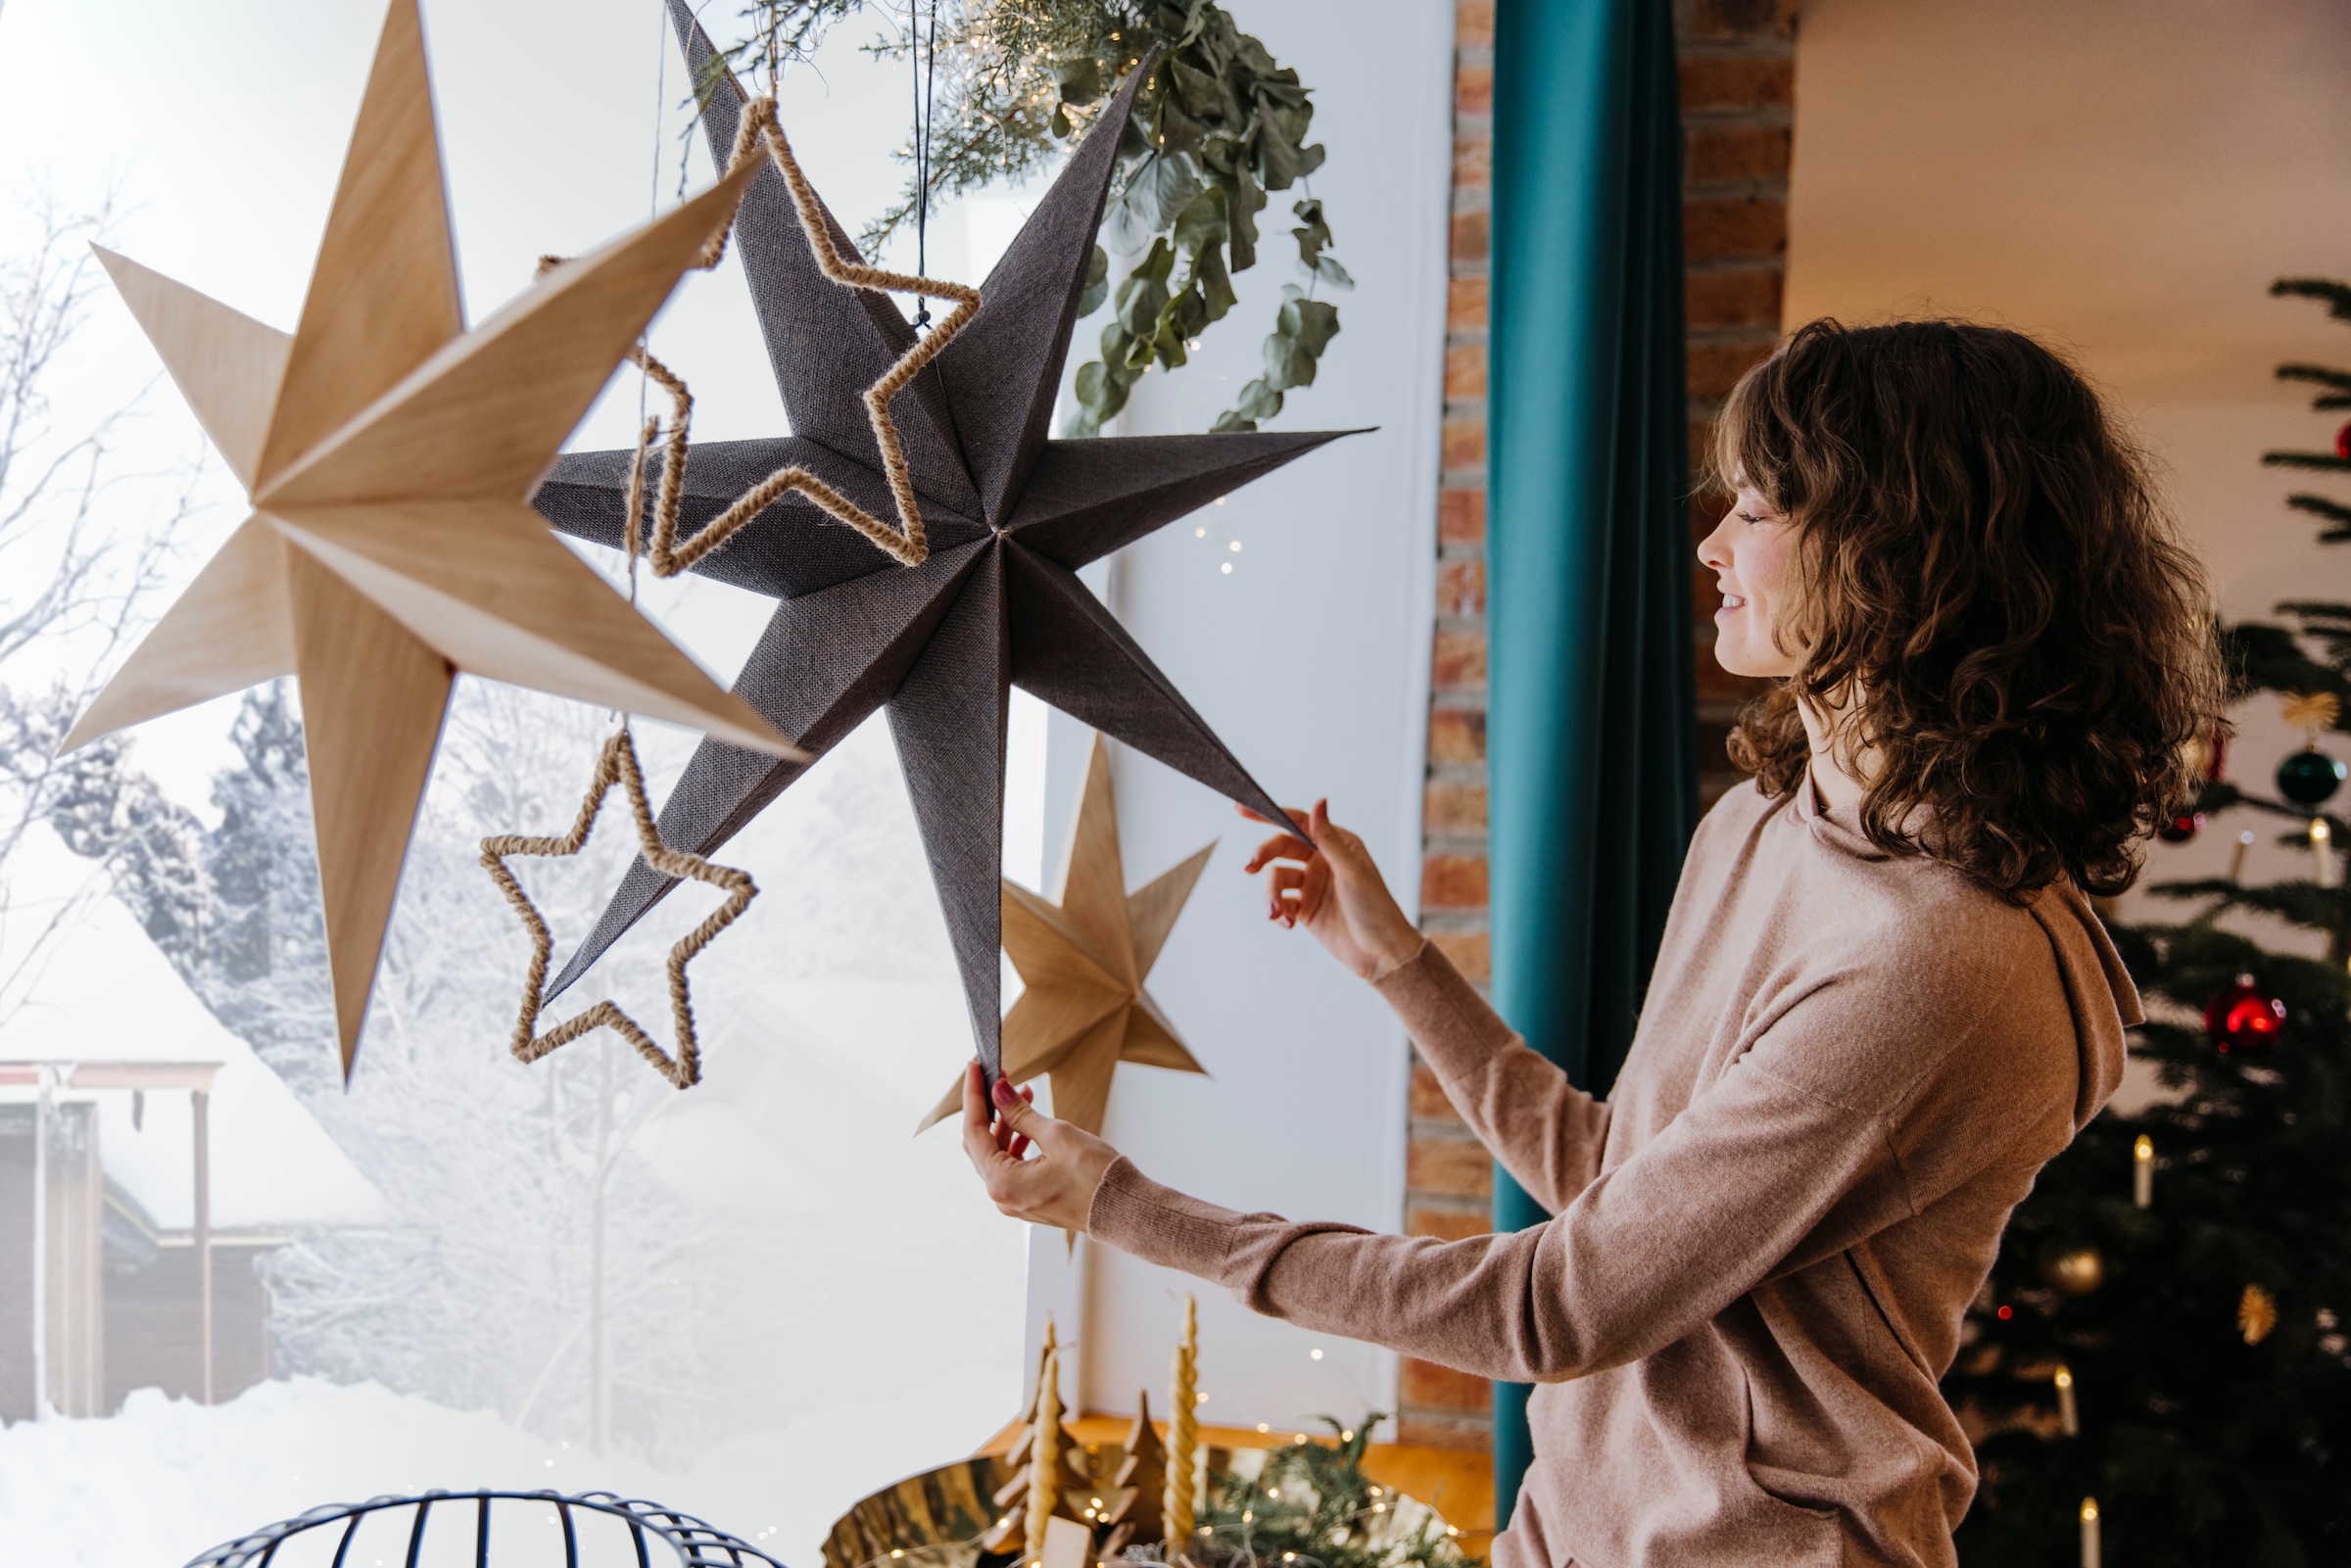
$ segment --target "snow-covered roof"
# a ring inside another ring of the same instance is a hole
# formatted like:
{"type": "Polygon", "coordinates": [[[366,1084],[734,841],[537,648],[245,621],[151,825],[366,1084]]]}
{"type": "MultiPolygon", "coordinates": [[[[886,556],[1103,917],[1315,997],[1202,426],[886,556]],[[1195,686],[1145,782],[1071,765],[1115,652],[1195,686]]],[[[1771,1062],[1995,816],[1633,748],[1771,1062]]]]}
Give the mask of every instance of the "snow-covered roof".
{"type": "MultiPolygon", "coordinates": [[[[221,1231],[370,1222],[382,1215],[382,1198],[285,1083],[203,1005],[112,891],[104,866],[73,854],[45,824],[35,824],[4,866],[5,908],[0,910],[0,1062],[186,1064],[218,1063],[209,1107],[213,1224],[221,1231]]],[[[134,1127],[128,1091],[62,1095],[97,1103],[104,1169],[165,1229],[185,1229],[193,1224],[193,1126],[186,1093],[149,1091],[140,1127],[134,1127]]],[[[0,1090],[0,1098],[24,1101],[31,1090],[0,1090]]]]}

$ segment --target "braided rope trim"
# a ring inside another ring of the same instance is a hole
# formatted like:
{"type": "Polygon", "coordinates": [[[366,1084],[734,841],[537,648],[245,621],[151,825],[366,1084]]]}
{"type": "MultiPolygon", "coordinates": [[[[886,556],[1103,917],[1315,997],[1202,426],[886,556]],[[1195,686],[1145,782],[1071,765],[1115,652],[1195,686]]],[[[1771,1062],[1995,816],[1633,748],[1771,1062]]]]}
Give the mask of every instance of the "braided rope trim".
{"type": "Polygon", "coordinates": [[[561,836],[497,835],[482,839],[480,861],[521,918],[534,942],[519,1017],[509,1047],[515,1058],[528,1065],[599,1027],[609,1027],[633,1045],[642,1057],[678,1089],[690,1088],[700,1080],[700,1061],[686,966],[747,907],[758,891],[748,874],[664,845],[653,819],[629,729],[625,725],[602,747],[588,792],[569,832],[561,836]],[[665,1053],[641,1026],[607,998],[544,1034],[535,1034],[552,952],[552,936],[546,922],[505,864],[505,856],[568,857],[581,851],[615,781],[624,786],[638,831],[641,857],[657,872],[724,888],[729,895],[721,906],[670,949],[666,966],[677,1042],[675,1058],[665,1053]]]}
{"type": "MultiPolygon", "coordinates": [[[[878,269],[843,256],[836,246],[817,198],[780,126],[773,97],[750,100],[742,111],[728,174],[764,150],[786,181],[820,273],[842,286],[954,301],[954,308],[862,395],[899,518],[894,530],[798,464],[783,467],[749,490],[681,546],[678,542],[693,399],[684,381],[640,346],[628,357],[670,395],[673,403],[647,558],[656,577],[667,578],[690,569],[786,494],[802,493],[828,514],[849,526],[903,565],[916,567],[929,558],[927,535],[909,465],[888,404],[961,331],[982,306],[980,291],[966,284],[878,269]]],[[[647,420],[631,466],[625,529],[627,550],[634,557],[642,538],[646,458],[660,434],[658,419],[647,420]]],[[[699,269],[712,270],[723,261],[741,204],[696,258],[699,269]]],[[[563,258],[542,257],[540,275],[562,263],[563,258]]]]}

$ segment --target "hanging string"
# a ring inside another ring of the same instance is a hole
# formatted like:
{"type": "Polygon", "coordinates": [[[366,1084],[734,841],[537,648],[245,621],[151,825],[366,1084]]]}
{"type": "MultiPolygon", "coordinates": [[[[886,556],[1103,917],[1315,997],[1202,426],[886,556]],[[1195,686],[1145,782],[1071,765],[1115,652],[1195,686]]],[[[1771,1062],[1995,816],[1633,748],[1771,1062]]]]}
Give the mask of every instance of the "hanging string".
{"type": "MultiPolygon", "coordinates": [[[[928,45],[926,49],[917,14],[918,0],[909,0],[910,79],[914,95],[912,146],[917,188],[916,220],[918,253],[917,273],[927,273],[927,223],[931,177],[930,161],[936,97],[935,93],[936,0],[931,0],[928,45]]],[[[927,298],[918,299],[918,309],[913,323],[918,332],[926,330],[932,321],[927,298]]]]}

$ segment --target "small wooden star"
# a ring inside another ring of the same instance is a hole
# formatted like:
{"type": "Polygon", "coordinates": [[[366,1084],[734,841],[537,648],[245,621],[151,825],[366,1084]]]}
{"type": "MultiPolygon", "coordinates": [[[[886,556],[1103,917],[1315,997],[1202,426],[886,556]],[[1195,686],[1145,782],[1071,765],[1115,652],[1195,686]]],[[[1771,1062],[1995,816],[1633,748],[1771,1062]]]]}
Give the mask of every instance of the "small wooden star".
{"type": "Polygon", "coordinates": [[[571,830],[562,836],[499,835],[483,839],[480,861],[516,910],[532,936],[533,947],[519,1018],[509,1048],[518,1060],[530,1064],[600,1026],[608,1026],[626,1039],[678,1089],[700,1081],[699,1056],[686,970],[692,959],[745,909],[758,890],[747,874],[664,845],[655,825],[629,731],[625,727],[603,745],[592,783],[571,830]],[[586,842],[614,782],[624,786],[638,831],[642,859],[664,876],[699,881],[728,890],[727,901],[671,948],[666,967],[678,1048],[672,1058],[640,1026],[607,998],[544,1034],[536,1034],[552,944],[549,927],[504,862],[507,855],[565,857],[577,854],[586,842]]]}
{"type": "MultiPolygon", "coordinates": [[[[1097,735],[1056,902],[1006,879],[1002,881],[1002,944],[1026,987],[1002,1022],[1002,1075],[1016,1085],[1043,1073],[1050,1079],[1054,1117],[1098,1134],[1115,1069],[1121,1061],[1205,1074],[1143,984],[1212,851],[1213,843],[1140,889],[1126,892],[1106,745],[1097,735]]],[[[959,1111],[962,1091],[960,1078],[917,1132],[959,1111]]]]}

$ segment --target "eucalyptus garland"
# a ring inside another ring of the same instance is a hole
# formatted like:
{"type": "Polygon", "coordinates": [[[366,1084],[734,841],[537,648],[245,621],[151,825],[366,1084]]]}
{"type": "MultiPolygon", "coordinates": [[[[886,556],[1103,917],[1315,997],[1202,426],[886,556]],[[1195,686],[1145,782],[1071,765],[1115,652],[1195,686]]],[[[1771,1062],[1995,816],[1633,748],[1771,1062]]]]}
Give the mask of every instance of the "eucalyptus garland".
{"type": "Polygon", "coordinates": [[[868,46],[877,56],[907,59],[937,72],[926,171],[859,238],[870,253],[922,206],[1042,169],[1095,119],[1121,79],[1156,47],[1165,51],[1138,94],[1089,270],[1080,314],[1111,307],[1097,358],[1081,366],[1075,381],[1079,407],[1064,434],[1090,437],[1124,406],[1135,382],[1154,364],[1176,369],[1237,302],[1230,276],[1257,263],[1261,215],[1273,193],[1296,191],[1290,231],[1304,282],[1288,284],[1263,352],[1263,369],[1212,428],[1245,432],[1280,411],[1286,392],[1313,383],[1322,354],[1339,329],[1338,310],[1316,290],[1351,288],[1321,205],[1305,182],[1325,158],[1322,146],[1306,142],[1314,112],[1307,88],[1213,0],[951,0],[933,14],[882,0],[751,0],[742,14],[748,37],[727,55],[736,71],[769,72],[812,50],[827,26],[870,7],[904,21],[903,31],[868,46]],[[1112,253],[1129,263],[1113,287],[1112,253]]]}

